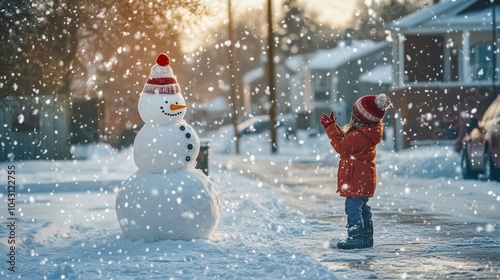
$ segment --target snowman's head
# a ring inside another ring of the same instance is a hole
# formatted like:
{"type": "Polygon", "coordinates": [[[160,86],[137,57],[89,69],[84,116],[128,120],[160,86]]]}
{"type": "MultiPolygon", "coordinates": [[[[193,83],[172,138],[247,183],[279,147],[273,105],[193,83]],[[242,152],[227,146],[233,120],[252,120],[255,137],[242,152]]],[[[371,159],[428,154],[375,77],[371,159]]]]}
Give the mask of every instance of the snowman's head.
{"type": "Polygon", "coordinates": [[[181,93],[180,87],[174,74],[172,69],[169,65],[171,60],[167,55],[162,53],[157,57],[155,65],[151,68],[151,72],[149,78],[144,86],[143,90],[139,99],[138,107],[141,118],[147,124],[168,124],[175,123],[183,119],[186,112],[186,105],[181,93]]]}
{"type": "Polygon", "coordinates": [[[183,119],[186,113],[186,104],[181,94],[151,94],[143,92],[140,96],[138,104],[138,109],[142,120],[147,124],[157,124],[162,125],[176,123],[183,119]]]}

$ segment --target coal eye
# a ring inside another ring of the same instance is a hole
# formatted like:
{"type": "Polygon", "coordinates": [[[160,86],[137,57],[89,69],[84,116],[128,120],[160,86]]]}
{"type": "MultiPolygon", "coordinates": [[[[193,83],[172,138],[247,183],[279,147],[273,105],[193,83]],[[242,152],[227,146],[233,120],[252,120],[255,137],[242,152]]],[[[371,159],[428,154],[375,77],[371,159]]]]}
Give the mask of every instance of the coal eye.
{"type": "Polygon", "coordinates": [[[168,101],[165,101],[166,104],[168,104],[168,101]]]}

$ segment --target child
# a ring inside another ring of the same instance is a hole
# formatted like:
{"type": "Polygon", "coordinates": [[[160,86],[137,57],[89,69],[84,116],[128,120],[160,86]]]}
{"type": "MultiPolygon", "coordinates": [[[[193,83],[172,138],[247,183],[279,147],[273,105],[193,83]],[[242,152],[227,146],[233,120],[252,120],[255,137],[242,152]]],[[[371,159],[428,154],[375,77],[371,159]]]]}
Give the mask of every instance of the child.
{"type": "Polygon", "coordinates": [[[383,134],[383,125],[382,120],[391,103],[390,99],[384,94],[368,95],[357,100],[354,104],[350,121],[346,126],[340,129],[332,111],[329,117],[324,113],[320,122],[325,129],[331,144],[340,157],[337,177],[338,181],[337,191],[345,200],[345,212],[347,216],[347,240],[336,243],[339,249],[349,249],[373,247],[373,227],[371,209],[367,204],[370,197],[374,196],[376,185],[376,170],[374,161],[376,154],[376,145],[381,142],[383,134]]]}

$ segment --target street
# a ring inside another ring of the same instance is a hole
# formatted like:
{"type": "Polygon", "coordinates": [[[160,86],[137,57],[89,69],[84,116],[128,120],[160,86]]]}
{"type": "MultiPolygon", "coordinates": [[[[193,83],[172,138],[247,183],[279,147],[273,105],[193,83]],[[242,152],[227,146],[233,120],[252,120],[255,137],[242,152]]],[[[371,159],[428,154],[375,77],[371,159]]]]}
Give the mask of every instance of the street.
{"type": "MultiPolygon", "coordinates": [[[[459,195],[448,196],[440,191],[440,180],[421,180],[410,182],[404,178],[379,178],[380,187],[370,202],[374,216],[375,230],[375,244],[373,248],[347,251],[329,248],[329,242],[335,245],[338,240],[345,238],[345,216],[343,210],[343,199],[335,193],[336,183],[336,167],[314,162],[283,162],[266,159],[252,161],[234,159],[229,161],[227,166],[258,181],[274,186],[289,206],[303,212],[305,219],[318,220],[318,223],[296,244],[331,270],[341,279],[500,279],[500,234],[496,223],[500,218],[500,214],[485,202],[459,195]],[[420,189],[420,194],[425,193],[423,201],[421,195],[404,195],[410,192],[418,193],[420,189]],[[429,195],[427,189],[436,191],[429,195]]],[[[466,184],[475,185],[473,181],[466,184]]]]}

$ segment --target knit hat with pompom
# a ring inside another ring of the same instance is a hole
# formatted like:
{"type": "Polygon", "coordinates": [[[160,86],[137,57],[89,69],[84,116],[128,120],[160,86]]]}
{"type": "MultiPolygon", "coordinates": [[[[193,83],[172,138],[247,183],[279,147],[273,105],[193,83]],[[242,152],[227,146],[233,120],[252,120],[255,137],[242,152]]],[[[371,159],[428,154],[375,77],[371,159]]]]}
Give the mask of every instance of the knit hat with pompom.
{"type": "Polygon", "coordinates": [[[150,75],[143,89],[143,93],[158,94],[175,94],[180,93],[180,87],[174,75],[173,71],[169,65],[170,63],[170,59],[167,54],[161,53],[156,60],[156,64],[152,67],[150,75]]]}
{"type": "Polygon", "coordinates": [[[383,119],[388,108],[392,105],[391,101],[387,95],[383,94],[379,94],[377,95],[370,95],[364,96],[360,98],[354,103],[353,108],[353,112],[356,117],[357,118],[364,123],[369,124],[375,124],[379,122],[383,119]]]}

